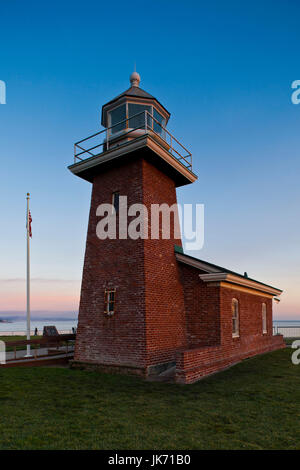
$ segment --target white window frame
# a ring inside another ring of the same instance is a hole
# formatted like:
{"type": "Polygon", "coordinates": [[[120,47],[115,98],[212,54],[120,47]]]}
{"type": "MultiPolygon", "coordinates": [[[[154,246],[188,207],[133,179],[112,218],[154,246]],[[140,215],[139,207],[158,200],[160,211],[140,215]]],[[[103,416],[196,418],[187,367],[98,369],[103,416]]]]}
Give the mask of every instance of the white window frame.
{"type": "Polygon", "coordinates": [[[267,308],[266,303],[262,303],[262,332],[263,334],[267,334],[268,331],[267,326],[267,308]]]}
{"type": "Polygon", "coordinates": [[[240,335],[239,316],[239,302],[237,299],[233,298],[232,301],[231,309],[232,315],[232,337],[235,338],[239,337],[240,335]],[[234,326],[235,324],[235,328],[234,326]]]}
{"type": "Polygon", "coordinates": [[[111,316],[115,314],[115,310],[116,294],[116,288],[106,288],[104,292],[104,314],[108,316],[111,316]],[[109,305],[112,303],[113,305],[113,310],[110,311],[109,305]],[[112,301],[110,297],[113,292],[114,296],[114,300],[112,301]]]}

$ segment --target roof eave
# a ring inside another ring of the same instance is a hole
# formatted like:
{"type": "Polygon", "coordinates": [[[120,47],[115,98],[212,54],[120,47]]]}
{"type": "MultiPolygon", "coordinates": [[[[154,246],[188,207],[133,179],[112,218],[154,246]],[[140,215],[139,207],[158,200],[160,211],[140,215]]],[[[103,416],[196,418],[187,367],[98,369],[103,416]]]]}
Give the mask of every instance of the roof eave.
{"type": "Polygon", "coordinates": [[[235,275],[228,273],[221,272],[217,273],[200,274],[199,277],[202,281],[207,282],[225,282],[248,288],[260,291],[263,293],[266,293],[273,296],[277,296],[281,295],[282,291],[280,289],[270,286],[264,284],[239,275],[235,275]]]}
{"type": "Polygon", "coordinates": [[[98,168],[103,167],[109,163],[120,161],[120,158],[124,158],[125,155],[130,156],[134,156],[135,152],[142,150],[149,152],[153,156],[152,160],[159,161],[164,167],[164,171],[168,171],[170,176],[172,173],[176,181],[176,187],[182,186],[186,184],[192,183],[197,180],[197,176],[170,153],[162,144],[163,140],[156,137],[146,134],[118,147],[107,150],[104,152],[68,166],[68,169],[74,174],[90,182],[93,182],[93,176],[87,176],[87,173],[93,173],[98,168]]]}
{"type": "Polygon", "coordinates": [[[213,264],[190,256],[183,253],[183,250],[179,247],[175,246],[175,253],[176,259],[180,262],[188,265],[195,268],[206,272],[207,274],[202,275],[207,277],[201,280],[212,281],[218,282],[219,281],[225,281],[237,284],[238,282],[242,285],[248,284],[248,288],[250,284],[260,286],[260,290],[264,289],[266,291],[270,289],[275,293],[271,295],[279,295],[283,292],[282,290],[269,285],[263,283],[254,279],[248,278],[242,275],[213,264]],[[235,280],[235,282],[229,280],[230,278],[235,280]],[[216,278],[220,275],[220,279],[216,278]]]}

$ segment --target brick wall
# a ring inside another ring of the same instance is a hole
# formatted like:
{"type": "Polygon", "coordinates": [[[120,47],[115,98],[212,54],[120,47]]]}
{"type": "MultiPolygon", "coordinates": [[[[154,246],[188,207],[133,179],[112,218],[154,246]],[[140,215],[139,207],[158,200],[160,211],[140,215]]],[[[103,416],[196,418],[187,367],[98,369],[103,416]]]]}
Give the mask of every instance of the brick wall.
{"type": "Polygon", "coordinates": [[[259,339],[266,336],[271,337],[273,333],[272,328],[272,299],[263,295],[252,294],[247,292],[240,291],[236,289],[222,287],[220,288],[221,310],[221,343],[224,345],[231,344],[236,347],[249,339],[252,341],[256,338],[259,339]],[[232,316],[231,305],[233,297],[239,301],[239,324],[240,336],[237,338],[232,338],[232,316]],[[266,303],[267,313],[267,335],[262,335],[262,304],[266,303]]]}
{"type": "Polygon", "coordinates": [[[94,177],[93,185],[82,283],[77,336],[74,360],[82,362],[145,367],[146,363],[145,345],[145,277],[143,264],[144,248],[142,240],[99,240],[96,234],[96,226],[100,219],[96,214],[96,209],[100,203],[112,203],[112,193],[118,191],[123,195],[128,195],[128,205],[142,201],[142,160],[135,160],[120,167],[111,169],[94,177]],[[116,313],[111,317],[104,315],[104,289],[110,287],[116,287],[116,313]]]}
{"type": "Polygon", "coordinates": [[[195,382],[203,377],[222,370],[246,358],[285,347],[282,336],[278,335],[273,337],[257,338],[253,340],[248,339],[247,343],[242,342],[238,348],[226,348],[220,345],[207,347],[197,348],[184,351],[177,354],[176,367],[176,382],[189,384],[195,382]]]}
{"type": "MultiPolygon", "coordinates": [[[[147,366],[174,360],[178,349],[185,347],[185,333],[183,292],[174,252],[174,244],[181,245],[181,239],[157,240],[99,240],[96,234],[96,226],[100,218],[96,216],[96,209],[100,203],[111,203],[112,193],[117,191],[128,196],[128,204],[143,203],[150,209],[151,204],[159,204],[166,203],[171,205],[176,203],[176,190],[174,181],[140,156],[132,160],[124,160],[124,164],[101,173],[94,178],[83,274],[75,357],[75,362],[100,364],[112,366],[122,366],[134,369],[141,368],[146,370],[147,366]],[[116,313],[111,317],[104,316],[104,288],[116,287],[116,313]]],[[[135,217],[128,218],[129,223],[135,217]]]]}
{"type": "Polygon", "coordinates": [[[189,350],[178,352],[176,362],[176,381],[180,383],[191,383],[205,376],[223,369],[247,357],[285,347],[282,336],[272,337],[272,299],[265,296],[210,284],[199,280],[197,285],[197,278],[201,272],[194,268],[183,265],[180,268],[185,288],[185,298],[187,317],[187,329],[189,340],[189,350]],[[232,338],[232,313],[231,306],[233,297],[239,301],[239,325],[240,335],[236,338],[232,338]],[[262,303],[266,303],[267,311],[267,334],[262,333],[262,303]],[[210,327],[216,334],[215,341],[208,331],[210,327]],[[205,345],[205,338],[207,333],[208,339],[205,345]],[[198,345],[197,338],[202,338],[198,345]],[[215,308],[219,305],[219,313],[215,308]]]}
{"type": "MultiPolygon", "coordinates": [[[[94,176],[83,275],[74,363],[88,365],[100,365],[106,370],[147,375],[148,366],[177,361],[176,381],[190,383],[208,374],[221,369],[246,357],[284,346],[282,337],[272,338],[272,300],[261,295],[256,295],[203,282],[199,278],[200,271],[176,261],[173,245],[181,245],[181,238],[162,239],[162,232],[159,239],[115,239],[99,240],[96,234],[96,226],[100,219],[95,212],[100,203],[111,203],[113,191],[128,196],[128,205],[139,203],[145,204],[150,215],[151,204],[167,204],[171,206],[176,203],[176,190],[174,182],[171,178],[143,158],[142,152],[134,158],[123,159],[123,164],[94,176]],[[240,338],[232,338],[231,303],[233,296],[240,301],[240,338]],[[104,288],[116,288],[115,314],[110,318],[104,314],[104,288]],[[268,331],[267,335],[262,335],[261,303],[266,302],[268,331]]],[[[128,217],[128,223],[136,217],[128,217]]],[[[149,234],[151,227],[149,218],[148,223],[149,234]]]]}
{"type": "Polygon", "coordinates": [[[198,274],[203,274],[204,272],[182,263],[178,263],[180,271],[180,275],[184,290],[184,297],[186,316],[186,326],[187,344],[189,348],[200,346],[206,346],[215,345],[220,343],[220,291],[219,287],[211,286],[200,279],[198,274]]]}
{"type": "MultiPolygon", "coordinates": [[[[174,245],[181,245],[181,238],[162,239],[162,233],[159,240],[151,239],[145,240],[144,250],[145,262],[146,316],[146,326],[147,360],[148,364],[155,364],[175,360],[176,351],[186,347],[185,334],[185,318],[183,294],[183,287],[179,277],[179,270],[174,251],[174,245]]],[[[170,206],[176,203],[176,190],[174,182],[165,174],[146,161],[143,161],[143,202],[148,208],[153,204],[161,204],[166,203],[170,206]]],[[[171,217],[171,233],[174,233],[174,218],[171,217]]]]}

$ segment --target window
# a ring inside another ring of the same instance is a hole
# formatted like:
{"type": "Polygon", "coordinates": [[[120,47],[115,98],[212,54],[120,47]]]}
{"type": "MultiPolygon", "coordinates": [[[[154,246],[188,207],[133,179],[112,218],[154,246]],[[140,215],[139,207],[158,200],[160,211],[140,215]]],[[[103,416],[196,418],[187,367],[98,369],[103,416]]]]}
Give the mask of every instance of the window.
{"type": "MultiPolygon", "coordinates": [[[[160,113],[159,114],[155,108],[153,110],[153,117],[163,126],[165,126],[165,121],[163,117],[160,113]]],[[[164,132],[161,126],[154,120],[153,121],[153,129],[156,133],[160,134],[164,134],[164,132]]]]}
{"type": "MultiPolygon", "coordinates": [[[[128,112],[129,122],[128,127],[131,128],[145,128],[145,113],[141,112],[148,111],[151,115],[151,106],[128,103],[128,112]],[[142,113],[136,116],[135,115],[139,113],[142,113]]],[[[147,126],[151,127],[152,121],[151,123],[152,119],[151,116],[147,115],[147,126]]]]}
{"type": "Polygon", "coordinates": [[[125,104],[113,109],[110,113],[110,122],[109,127],[114,126],[116,126],[111,129],[110,130],[111,134],[113,134],[125,129],[126,127],[126,106],[125,104]],[[125,121],[120,123],[120,121],[124,121],[123,120],[125,121]]]}
{"type": "Polygon", "coordinates": [[[116,289],[107,289],[105,290],[104,301],[104,313],[107,315],[112,316],[115,312],[115,303],[116,293],[116,289]]]}
{"type": "Polygon", "coordinates": [[[119,192],[114,192],[112,195],[112,204],[114,208],[116,213],[118,213],[119,209],[119,200],[120,196],[119,192]]]}
{"type": "Polygon", "coordinates": [[[266,334],[267,332],[267,318],[266,305],[264,302],[262,305],[262,328],[263,334],[266,334]]]}
{"type": "Polygon", "coordinates": [[[239,303],[237,299],[232,299],[232,337],[239,337],[239,303]]]}
{"type": "Polygon", "coordinates": [[[147,128],[152,129],[158,134],[165,138],[165,132],[161,126],[165,126],[166,122],[165,118],[151,105],[132,103],[128,102],[117,107],[109,112],[109,120],[108,127],[113,127],[109,130],[109,134],[115,134],[126,129],[145,129],[145,110],[149,113],[147,116],[147,128]],[[153,118],[157,119],[155,122],[153,118]]]}

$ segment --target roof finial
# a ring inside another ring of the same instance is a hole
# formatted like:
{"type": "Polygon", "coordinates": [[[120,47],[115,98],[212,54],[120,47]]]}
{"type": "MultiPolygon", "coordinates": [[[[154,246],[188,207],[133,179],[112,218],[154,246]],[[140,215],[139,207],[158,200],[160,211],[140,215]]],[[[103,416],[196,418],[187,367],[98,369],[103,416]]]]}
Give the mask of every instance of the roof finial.
{"type": "Polygon", "coordinates": [[[141,78],[140,80],[140,76],[136,71],[136,64],[134,67],[134,71],[130,76],[130,80],[131,86],[134,86],[139,87],[139,85],[141,78]]]}

